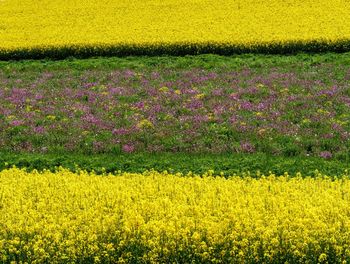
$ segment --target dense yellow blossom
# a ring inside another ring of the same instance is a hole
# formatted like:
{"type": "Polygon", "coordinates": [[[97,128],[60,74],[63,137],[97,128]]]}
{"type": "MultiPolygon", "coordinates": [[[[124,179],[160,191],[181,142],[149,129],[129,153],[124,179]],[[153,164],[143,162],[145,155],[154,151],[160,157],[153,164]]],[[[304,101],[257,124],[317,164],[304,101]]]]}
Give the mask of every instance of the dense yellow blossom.
{"type": "Polygon", "coordinates": [[[120,0],[116,1],[94,0],[0,0],[0,49],[12,50],[21,48],[58,46],[83,45],[157,44],[163,43],[204,43],[253,45],[258,43],[278,43],[292,41],[299,41],[322,40],[331,42],[350,39],[350,2],[346,0],[267,0],[263,1],[251,0],[161,0],[120,0]]]}
{"type": "Polygon", "coordinates": [[[52,263],[61,262],[155,262],[207,262],[215,263],[287,261],[291,263],[308,261],[315,262],[350,260],[350,179],[332,179],[321,176],[314,178],[289,177],[288,174],[278,177],[274,175],[251,178],[232,177],[227,179],[220,177],[213,177],[210,172],[202,177],[190,174],[185,177],[179,174],[158,173],[153,171],[142,174],[125,173],[99,176],[84,172],[74,173],[62,169],[55,173],[46,171],[42,173],[25,171],[14,168],[0,172],[0,262],[25,261],[33,263],[48,262],[52,263]]]}

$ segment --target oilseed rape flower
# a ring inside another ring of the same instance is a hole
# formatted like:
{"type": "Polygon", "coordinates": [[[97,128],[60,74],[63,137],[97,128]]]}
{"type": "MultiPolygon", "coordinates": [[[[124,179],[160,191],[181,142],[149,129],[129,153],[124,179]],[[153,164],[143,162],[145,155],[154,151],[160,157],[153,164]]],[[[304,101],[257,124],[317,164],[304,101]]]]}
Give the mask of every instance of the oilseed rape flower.
{"type": "Polygon", "coordinates": [[[161,52],[167,49],[181,52],[181,47],[193,48],[206,47],[208,51],[222,48],[224,46],[236,46],[240,50],[259,45],[267,50],[274,50],[275,46],[282,46],[290,42],[294,42],[296,46],[307,42],[310,50],[320,41],[326,45],[343,41],[350,41],[350,1],[330,0],[304,0],[286,1],[282,0],[256,1],[237,0],[233,1],[223,0],[160,0],[110,1],[104,0],[88,1],[66,0],[60,1],[56,0],[41,2],[33,0],[6,0],[0,2],[0,51],[4,54],[17,51],[30,52],[34,49],[39,53],[44,50],[60,48],[66,52],[70,48],[74,49],[76,54],[87,52],[87,48],[92,52],[99,50],[107,52],[115,46],[125,50],[138,50],[144,46],[144,51],[155,49],[161,52]]]}
{"type": "Polygon", "coordinates": [[[49,115],[48,114],[47,119],[51,120],[55,120],[56,118],[57,117],[53,115],[49,115]]]}
{"type": "Polygon", "coordinates": [[[137,127],[141,129],[144,128],[152,128],[153,126],[152,122],[151,121],[147,119],[144,119],[140,121],[137,125],[137,127]]]}
{"type": "Polygon", "coordinates": [[[187,175],[150,171],[141,174],[133,173],[122,173],[98,175],[81,171],[74,173],[61,168],[55,173],[49,171],[37,172],[12,168],[0,171],[0,262],[60,263],[64,262],[129,263],[174,263],[204,262],[219,263],[267,262],[290,263],[329,261],[341,262],[349,260],[350,216],[348,212],[350,201],[350,180],[344,177],[333,180],[319,174],[314,178],[290,177],[286,172],[283,176],[261,175],[257,178],[246,177],[213,177],[211,172],[201,176],[192,174],[187,175]]]}

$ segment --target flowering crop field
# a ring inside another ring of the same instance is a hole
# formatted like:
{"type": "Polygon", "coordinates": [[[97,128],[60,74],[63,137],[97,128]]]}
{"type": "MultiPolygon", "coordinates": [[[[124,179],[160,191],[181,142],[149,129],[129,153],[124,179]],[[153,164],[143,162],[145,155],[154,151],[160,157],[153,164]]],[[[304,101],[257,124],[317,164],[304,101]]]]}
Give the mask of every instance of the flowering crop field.
{"type": "Polygon", "coordinates": [[[0,172],[0,261],[8,263],[12,261],[61,263],[65,262],[94,263],[173,263],[231,263],[235,262],[314,263],[318,262],[345,263],[350,260],[349,242],[350,238],[350,180],[343,178],[332,180],[322,175],[312,178],[291,177],[287,174],[278,177],[271,175],[266,176],[260,175],[259,179],[234,177],[227,179],[212,176],[210,171],[201,177],[194,175],[183,176],[178,174],[159,173],[151,171],[140,174],[127,173],[99,176],[82,171],[76,174],[63,169],[53,173],[46,171],[40,173],[36,171],[30,172],[13,168],[0,172]]]}
{"type": "Polygon", "coordinates": [[[216,52],[223,53],[251,51],[274,52],[292,52],[301,45],[301,49],[317,51],[330,49],[341,50],[349,50],[350,30],[350,2],[345,0],[270,0],[266,1],[240,0],[231,1],[223,0],[144,0],[125,1],[89,0],[84,1],[76,0],[39,0],[0,0],[0,58],[15,58],[49,56],[60,57],[72,55],[145,54],[168,53],[176,54],[206,52],[216,52]]]}

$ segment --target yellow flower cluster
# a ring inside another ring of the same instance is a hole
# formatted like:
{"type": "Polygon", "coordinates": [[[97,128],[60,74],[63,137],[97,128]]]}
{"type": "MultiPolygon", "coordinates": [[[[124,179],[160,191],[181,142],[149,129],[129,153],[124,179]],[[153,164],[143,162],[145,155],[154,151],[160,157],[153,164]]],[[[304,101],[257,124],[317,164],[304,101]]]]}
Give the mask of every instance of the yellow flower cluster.
{"type": "Polygon", "coordinates": [[[350,39],[350,2],[345,0],[268,0],[264,1],[242,0],[126,0],[111,1],[107,0],[0,0],[0,50],[13,50],[24,48],[40,47],[44,48],[76,45],[84,47],[85,45],[94,46],[129,44],[138,45],[151,44],[186,43],[190,45],[197,43],[252,45],[264,43],[282,43],[290,41],[299,41],[322,40],[329,42],[350,39]]]}
{"type": "Polygon", "coordinates": [[[216,263],[271,262],[286,263],[326,262],[333,263],[350,261],[350,180],[343,178],[334,180],[320,175],[315,178],[290,177],[286,174],[278,177],[274,175],[242,178],[237,176],[226,179],[222,177],[213,177],[211,172],[202,176],[159,173],[152,171],[141,174],[125,173],[99,176],[82,171],[75,173],[62,169],[55,173],[20,170],[13,168],[0,172],[0,262],[25,261],[32,263],[78,263],[117,263],[201,263],[205,262],[216,263]]]}

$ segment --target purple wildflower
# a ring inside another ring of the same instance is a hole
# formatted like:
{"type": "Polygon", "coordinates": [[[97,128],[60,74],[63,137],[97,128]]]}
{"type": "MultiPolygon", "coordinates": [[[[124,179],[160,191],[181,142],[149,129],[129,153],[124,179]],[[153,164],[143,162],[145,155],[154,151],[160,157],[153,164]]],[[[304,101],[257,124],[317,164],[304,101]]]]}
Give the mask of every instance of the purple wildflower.
{"type": "Polygon", "coordinates": [[[15,126],[13,127],[19,126],[24,124],[24,121],[20,120],[14,120],[10,122],[11,126],[15,126]]]}
{"type": "Polygon", "coordinates": [[[328,159],[332,158],[332,153],[328,151],[323,151],[321,152],[320,153],[320,157],[325,158],[323,159],[328,159]]]}
{"type": "Polygon", "coordinates": [[[37,126],[39,127],[34,127],[33,130],[36,134],[41,134],[45,133],[45,128],[42,126],[37,126]]]}
{"type": "Polygon", "coordinates": [[[255,148],[251,143],[247,141],[242,141],[244,142],[241,142],[240,146],[242,151],[245,152],[251,153],[255,152],[255,148]]]}
{"type": "Polygon", "coordinates": [[[132,153],[135,149],[136,148],[132,145],[130,144],[126,144],[122,146],[123,153],[124,152],[129,153],[132,153]]]}

